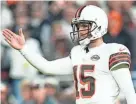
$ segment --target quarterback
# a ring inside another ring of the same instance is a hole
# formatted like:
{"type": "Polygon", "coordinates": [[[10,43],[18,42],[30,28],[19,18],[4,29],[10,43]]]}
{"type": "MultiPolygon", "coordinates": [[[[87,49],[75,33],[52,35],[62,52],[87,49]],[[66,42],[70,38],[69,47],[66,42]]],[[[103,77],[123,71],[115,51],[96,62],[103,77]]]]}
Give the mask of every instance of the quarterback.
{"type": "Polygon", "coordinates": [[[113,43],[107,44],[103,42],[102,36],[107,33],[108,23],[108,19],[106,13],[100,8],[92,5],[88,5],[78,9],[75,15],[75,18],[72,19],[71,25],[73,30],[70,34],[73,42],[77,42],[79,45],[75,46],[71,51],[70,55],[64,58],[52,61],[48,61],[41,56],[32,52],[26,49],[27,45],[25,45],[25,41],[22,29],[19,30],[19,36],[8,29],[3,30],[3,34],[6,40],[11,46],[17,50],[35,67],[44,73],[57,74],[69,74],[73,73],[76,92],[76,104],[115,104],[117,98],[120,92],[123,92],[128,104],[136,104],[136,95],[129,70],[131,61],[130,57],[130,53],[128,49],[124,45],[113,43]]]}

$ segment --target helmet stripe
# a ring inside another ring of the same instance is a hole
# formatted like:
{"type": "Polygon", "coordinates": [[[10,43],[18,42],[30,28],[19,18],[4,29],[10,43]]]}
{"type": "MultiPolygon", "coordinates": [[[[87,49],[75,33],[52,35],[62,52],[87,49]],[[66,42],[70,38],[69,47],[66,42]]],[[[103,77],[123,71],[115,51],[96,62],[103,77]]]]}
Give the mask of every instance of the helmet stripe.
{"type": "Polygon", "coordinates": [[[78,9],[75,15],[75,18],[80,17],[81,12],[86,6],[86,5],[78,9]]]}

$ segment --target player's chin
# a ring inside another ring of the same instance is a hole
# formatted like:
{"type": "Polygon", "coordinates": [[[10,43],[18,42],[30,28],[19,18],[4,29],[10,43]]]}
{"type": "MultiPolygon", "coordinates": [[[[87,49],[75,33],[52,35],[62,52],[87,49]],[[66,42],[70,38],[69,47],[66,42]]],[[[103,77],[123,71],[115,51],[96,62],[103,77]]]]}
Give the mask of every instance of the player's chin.
{"type": "Polygon", "coordinates": [[[90,43],[95,43],[97,41],[95,40],[91,40],[90,43]]]}
{"type": "Polygon", "coordinates": [[[98,41],[97,40],[101,39],[99,38],[93,40],[91,40],[90,43],[94,43],[98,41]]]}

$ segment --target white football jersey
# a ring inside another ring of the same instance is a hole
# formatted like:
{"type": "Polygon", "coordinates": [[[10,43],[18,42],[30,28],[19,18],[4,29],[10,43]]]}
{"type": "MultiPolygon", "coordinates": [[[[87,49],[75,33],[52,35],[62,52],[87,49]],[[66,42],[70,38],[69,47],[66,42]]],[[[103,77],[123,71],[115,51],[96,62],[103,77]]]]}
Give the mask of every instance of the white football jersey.
{"type": "Polygon", "coordinates": [[[129,67],[130,65],[130,53],[128,49],[123,45],[115,43],[111,43],[107,44],[103,43],[101,46],[93,48],[88,49],[88,52],[87,52],[80,47],[82,46],[77,46],[72,49],[71,54],[71,59],[73,67],[75,87],[76,89],[76,104],[114,104],[116,99],[119,94],[120,90],[117,83],[116,82],[111,73],[112,70],[116,70],[125,67],[129,67]]]}
{"type": "Polygon", "coordinates": [[[73,73],[76,91],[76,104],[115,104],[116,99],[120,92],[120,88],[122,90],[127,100],[128,104],[136,104],[135,95],[136,97],[135,92],[133,86],[130,73],[129,74],[130,60],[130,53],[128,49],[123,45],[115,43],[106,44],[104,43],[97,47],[87,49],[89,50],[85,50],[80,46],[76,46],[71,50],[71,54],[70,56],[52,61],[48,61],[42,57],[26,50],[25,47],[21,50],[20,51],[23,56],[35,67],[44,73],[48,73],[58,75],[70,74],[73,73]],[[39,61],[34,61],[37,60],[39,61]]]}

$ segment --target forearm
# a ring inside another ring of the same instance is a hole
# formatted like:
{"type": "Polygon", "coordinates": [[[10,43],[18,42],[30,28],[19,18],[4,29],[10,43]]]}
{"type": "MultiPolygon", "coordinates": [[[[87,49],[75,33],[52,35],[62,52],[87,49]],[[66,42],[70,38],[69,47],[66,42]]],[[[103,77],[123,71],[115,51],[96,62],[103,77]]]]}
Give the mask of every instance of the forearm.
{"type": "Polygon", "coordinates": [[[124,95],[126,99],[128,104],[136,104],[136,95],[132,81],[130,73],[128,68],[124,68],[114,71],[112,71],[112,74],[120,88],[124,95]]]}
{"type": "Polygon", "coordinates": [[[59,75],[64,74],[71,74],[72,72],[72,65],[69,57],[64,58],[53,61],[48,61],[40,55],[34,53],[26,49],[26,45],[22,50],[19,51],[25,58],[29,63],[42,72],[48,74],[61,74],[59,75]]]}

